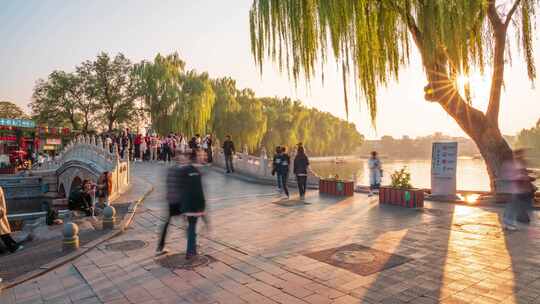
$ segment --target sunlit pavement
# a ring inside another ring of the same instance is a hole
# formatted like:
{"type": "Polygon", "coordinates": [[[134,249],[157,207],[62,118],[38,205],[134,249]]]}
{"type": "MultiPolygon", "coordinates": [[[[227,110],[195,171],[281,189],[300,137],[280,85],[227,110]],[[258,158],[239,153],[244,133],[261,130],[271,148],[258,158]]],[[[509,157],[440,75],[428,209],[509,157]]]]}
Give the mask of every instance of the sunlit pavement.
{"type": "MultiPolygon", "coordinates": [[[[77,260],[43,276],[3,292],[0,296],[1,303],[273,303],[540,303],[540,225],[535,214],[533,223],[520,231],[508,233],[500,230],[501,209],[473,207],[440,203],[427,204],[428,210],[423,212],[390,206],[379,206],[376,199],[361,195],[345,199],[319,196],[317,192],[309,192],[306,199],[310,204],[280,201],[272,187],[248,183],[208,168],[203,169],[211,223],[211,230],[201,225],[199,242],[202,253],[211,257],[211,263],[191,269],[170,269],[161,267],[153,256],[165,206],[164,175],[167,166],[161,164],[134,164],[132,173],[143,177],[156,188],[139,210],[131,227],[126,233],[91,251],[77,260]],[[149,245],[141,249],[121,252],[106,250],[106,245],[125,240],[144,240],[149,245]],[[336,249],[349,244],[361,245],[365,250],[357,251],[336,249]],[[330,259],[320,258],[330,249],[330,259]]],[[[170,230],[168,246],[172,253],[183,251],[185,247],[184,224],[179,218],[170,230]]]]}

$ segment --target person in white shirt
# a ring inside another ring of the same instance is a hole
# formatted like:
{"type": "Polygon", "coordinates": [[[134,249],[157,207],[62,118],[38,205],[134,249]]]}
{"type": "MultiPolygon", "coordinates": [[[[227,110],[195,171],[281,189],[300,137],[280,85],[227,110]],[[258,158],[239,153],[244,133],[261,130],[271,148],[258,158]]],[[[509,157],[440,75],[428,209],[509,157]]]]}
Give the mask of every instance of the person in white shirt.
{"type": "Polygon", "coordinates": [[[380,187],[382,176],[382,164],[380,160],[377,156],[377,152],[373,151],[370,158],[368,159],[369,175],[370,187],[370,191],[369,196],[372,196],[375,190],[378,190],[380,187]]]}

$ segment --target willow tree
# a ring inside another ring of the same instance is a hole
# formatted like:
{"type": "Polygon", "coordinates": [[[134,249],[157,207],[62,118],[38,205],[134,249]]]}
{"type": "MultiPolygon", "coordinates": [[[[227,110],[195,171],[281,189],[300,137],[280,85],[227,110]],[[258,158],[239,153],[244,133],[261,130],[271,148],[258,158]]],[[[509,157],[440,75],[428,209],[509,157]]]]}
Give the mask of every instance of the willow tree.
{"type": "Polygon", "coordinates": [[[210,121],[215,100],[215,94],[213,90],[211,81],[207,73],[201,73],[191,70],[181,76],[182,85],[177,102],[173,105],[172,110],[173,125],[175,126],[174,131],[184,132],[188,135],[207,133],[208,129],[207,126],[210,121]]]}
{"type": "Polygon", "coordinates": [[[172,109],[179,98],[185,65],[184,61],[180,59],[177,53],[164,56],[158,53],[152,62],[144,61],[134,66],[134,73],[137,80],[137,86],[138,94],[144,102],[146,111],[150,114],[153,129],[162,134],[166,134],[174,129],[172,123],[172,109]]]}
{"type": "Polygon", "coordinates": [[[512,157],[512,151],[499,130],[499,111],[505,63],[510,54],[508,32],[514,33],[523,55],[529,79],[533,81],[536,76],[533,54],[533,28],[538,0],[514,0],[498,3],[494,0],[268,0],[254,0],[250,13],[251,45],[254,58],[261,70],[265,59],[270,58],[276,62],[280,69],[286,69],[296,82],[301,76],[309,80],[314,77],[317,67],[326,61],[330,50],[341,69],[345,91],[345,106],[348,111],[347,84],[352,80],[365,98],[373,122],[377,113],[377,89],[397,78],[401,67],[409,63],[411,45],[417,47],[428,83],[424,88],[426,101],[438,103],[476,143],[486,163],[493,192],[502,163],[512,157]],[[487,110],[483,112],[473,106],[470,100],[467,87],[463,91],[458,88],[456,79],[460,75],[467,75],[474,69],[484,72],[489,65],[491,73],[491,86],[487,110]]]}

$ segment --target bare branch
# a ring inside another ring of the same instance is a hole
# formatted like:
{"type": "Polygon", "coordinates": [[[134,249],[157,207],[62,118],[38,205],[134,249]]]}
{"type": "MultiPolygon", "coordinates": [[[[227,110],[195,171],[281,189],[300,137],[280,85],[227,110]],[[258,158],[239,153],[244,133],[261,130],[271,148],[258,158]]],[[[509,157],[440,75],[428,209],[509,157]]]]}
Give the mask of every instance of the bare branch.
{"type": "Polygon", "coordinates": [[[504,25],[503,24],[499,15],[496,8],[495,1],[496,0],[490,0],[488,4],[488,8],[487,12],[488,14],[488,18],[495,30],[496,30],[504,25]]]}
{"type": "Polygon", "coordinates": [[[516,0],[507,15],[504,24],[505,27],[509,27],[508,26],[511,20],[513,15],[518,7],[521,1],[522,0],[516,0]]]}

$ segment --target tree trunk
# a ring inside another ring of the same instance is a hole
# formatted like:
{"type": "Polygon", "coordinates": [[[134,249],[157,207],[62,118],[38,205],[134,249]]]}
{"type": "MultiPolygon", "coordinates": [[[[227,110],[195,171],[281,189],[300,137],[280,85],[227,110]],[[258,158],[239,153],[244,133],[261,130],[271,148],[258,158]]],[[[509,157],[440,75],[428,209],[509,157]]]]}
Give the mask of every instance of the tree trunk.
{"type": "Polygon", "coordinates": [[[497,193],[496,181],[501,174],[500,170],[503,163],[513,157],[512,150],[502,135],[498,126],[497,120],[490,120],[484,113],[473,107],[462,98],[450,79],[447,78],[446,67],[442,64],[431,64],[426,70],[428,71],[427,76],[429,82],[428,89],[426,96],[426,100],[438,102],[443,108],[458,124],[467,135],[474,141],[480,152],[485,162],[490,180],[490,189],[492,193],[497,193]]]}
{"type": "Polygon", "coordinates": [[[108,130],[110,133],[113,129],[114,120],[110,118],[109,117],[108,126],[108,130]]]}
{"type": "Polygon", "coordinates": [[[70,121],[72,125],[72,128],[75,130],[79,130],[79,126],[77,122],[76,121],[75,117],[73,115],[70,117],[70,121]]]}
{"type": "MultiPolygon", "coordinates": [[[[510,147],[502,135],[499,129],[488,122],[487,125],[482,126],[478,125],[478,129],[483,131],[470,137],[472,138],[478,148],[485,162],[490,180],[490,188],[493,193],[499,192],[497,189],[495,181],[501,176],[500,170],[504,162],[512,159],[513,153],[510,147]]],[[[473,128],[477,121],[472,121],[473,128]]]]}

